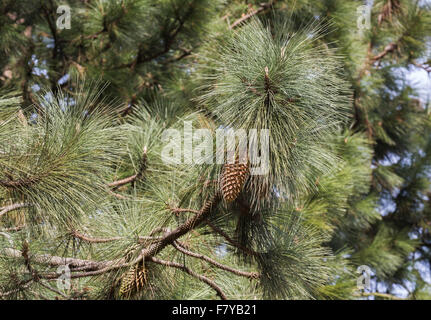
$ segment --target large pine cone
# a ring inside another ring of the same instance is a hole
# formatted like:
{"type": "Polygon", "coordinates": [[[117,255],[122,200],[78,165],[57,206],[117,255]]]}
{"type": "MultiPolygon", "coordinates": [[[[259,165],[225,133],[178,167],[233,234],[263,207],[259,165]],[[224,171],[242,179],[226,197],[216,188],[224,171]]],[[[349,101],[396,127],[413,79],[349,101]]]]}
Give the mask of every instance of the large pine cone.
{"type": "Polygon", "coordinates": [[[249,162],[243,163],[246,161],[239,162],[238,158],[237,156],[235,163],[231,164],[225,164],[223,168],[222,173],[220,184],[223,198],[227,203],[234,201],[240,193],[244,185],[249,174],[249,162]]]}

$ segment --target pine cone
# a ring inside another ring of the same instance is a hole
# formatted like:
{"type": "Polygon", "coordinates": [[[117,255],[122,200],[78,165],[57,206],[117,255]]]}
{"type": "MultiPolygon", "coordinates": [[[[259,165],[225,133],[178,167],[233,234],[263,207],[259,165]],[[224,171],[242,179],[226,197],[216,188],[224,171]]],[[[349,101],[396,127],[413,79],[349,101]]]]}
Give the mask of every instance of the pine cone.
{"type": "Polygon", "coordinates": [[[237,156],[235,163],[231,164],[225,164],[223,168],[221,179],[221,190],[224,200],[228,203],[233,201],[237,198],[241,191],[244,185],[249,173],[249,165],[248,161],[245,163],[240,163],[237,156]]]}
{"type": "Polygon", "coordinates": [[[137,264],[137,266],[131,267],[123,276],[121,280],[120,295],[124,297],[129,297],[133,294],[139,291],[143,288],[147,281],[147,271],[144,266],[140,268],[137,264]]]}

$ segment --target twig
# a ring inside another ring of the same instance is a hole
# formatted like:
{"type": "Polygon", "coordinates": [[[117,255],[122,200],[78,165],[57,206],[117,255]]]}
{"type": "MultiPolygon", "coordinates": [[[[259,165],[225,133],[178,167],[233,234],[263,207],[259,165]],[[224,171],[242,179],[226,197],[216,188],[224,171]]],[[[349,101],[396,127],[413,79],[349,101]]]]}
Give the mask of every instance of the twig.
{"type": "Polygon", "coordinates": [[[276,0],[274,0],[267,3],[261,3],[259,8],[245,15],[239,19],[235,21],[232,25],[229,26],[229,29],[233,29],[245,21],[258,14],[267,9],[271,8],[275,4],[276,0]]]}
{"type": "Polygon", "coordinates": [[[171,208],[172,213],[176,214],[181,213],[193,213],[197,214],[201,211],[192,209],[184,208],[171,208]]]}
{"type": "Polygon", "coordinates": [[[206,222],[209,227],[215,232],[219,234],[224,238],[225,238],[227,242],[228,242],[233,246],[241,250],[250,255],[254,256],[258,256],[259,254],[253,250],[243,246],[234,240],[221,229],[216,226],[209,221],[207,220],[206,222]]]}
{"type": "Polygon", "coordinates": [[[154,229],[150,232],[150,236],[152,236],[158,233],[162,233],[161,232],[167,233],[171,231],[170,229],[163,227],[158,227],[154,229]]]}
{"type": "Polygon", "coordinates": [[[35,297],[40,299],[41,300],[53,300],[40,293],[33,291],[35,290],[29,289],[28,291],[35,296],[35,297]]]}
{"type": "Polygon", "coordinates": [[[262,96],[263,95],[259,92],[258,91],[254,86],[253,88],[253,85],[246,80],[248,79],[242,78],[241,77],[241,81],[247,86],[247,90],[251,91],[252,92],[256,95],[258,96],[262,96]]]}
{"type": "Polygon", "coordinates": [[[0,180],[0,186],[7,188],[13,188],[28,187],[40,181],[42,177],[43,176],[34,176],[36,177],[21,178],[17,180],[10,180],[12,179],[6,180],[0,180]]]}
{"type": "MultiPolygon", "coordinates": [[[[72,236],[73,236],[86,242],[97,244],[102,243],[106,243],[120,240],[125,239],[125,237],[121,237],[103,238],[97,238],[84,235],[76,231],[71,232],[72,236]]],[[[150,241],[159,240],[160,238],[161,237],[143,236],[139,236],[137,240],[141,243],[145,241],[150,241]]]]}
{"type": "Polygon", "coordinates": [[[22,225],[20,226],[12,227],[10,228],[0,229],[0,232],[14,232],[22,230],[25,226],[26,225],[22,225]]]}
{"type": "Polygon", "coordinates": [[[120,240],[124,238],[120,237],[104,238],[95,238],[84,235],[76,231],[72,231],[72,235],[77,238],[82,240],[86,242],[93,243],[105,243],[120,240]]]}
{"type": "Polygon", "coordinates": [[[154,257],[148,257],[147,261],[148,260],[153,262],[159,264],[170,267],[177,268],[198,279],[204,282],[214,289],[219,297],[223,300],[227,300],[226,296],[218,285],[207,277],[198,274],[186,266],[175,262],[162,260],[154,257]]]}
{"type": "Polygon", "coordinates": [[[373,296],[380,297],[392,300],[408,300],[403,298],[397,297],[393,295],[383,293],[375,292],[367,293],[369,292],[363,292],[359,293],[353,295],[355,296],[360,297],[366,297],[373,296]]]}
{"type": "Polygon", "coordinates": [[[413,61],[412,64],[419,68],[420,68],[424,69],[427,73],[431,73],[431,66],[425,65],[427,64],[422,64],[418,63],[415,61],[413,61]]]}
{"type": "Polygon", "coordinates": [[[149,62],[166,54],[171,50],[175,40],[178,35],[182,30],[186,21],[193,12],[194,9],[192,5],[190,5],[185,13],[183,17],[177,17],[176,21],[180,24],[166,37],[164,39],[164,48],[156,52],[152,51],[150,55],[146,55],[142,47],[138,49],[138,53],[135,59],[129,63],[122,64],[112,69],[129,68],[133,70],[137,64],[149,62]]]}
{"type": "MultiPolygon", "coordinates": [[[[57,30],[54,25],[50,17],[50,13],[47,7],[43,6],[42,8],[44,13],[44,17],[45,17],[52,35],[54,43],[52,54],[54,59],[56,58],[58,49],[59,49],[59,43],[57,35],[57,30]]],[[[52,6],[52,1],[51,4],[52,6]]]]}
{"type": "Polygon", "coordinates": [[[191,55],[192,53],[192,51],[188,49],[184,48],[179,48],[183,53],[180,55],[176,57],[171,57],[162,62],[162,64],[168,64],[170,63],[179,61],[186,57],[191,55]]]}
{"type": "MultiPolygon", "coordinates": [[[[383,58],[389,53],[397,49],[399,40],[389,44],[385,47],[383,51],[376,55],[372,57],[372,50],[373,46],[371,42],[369,43],[368,48],[367,58],[365,63],[359,72],[359,76],[357,80],[358,84],[358,87],[360,87],[360,81],[367,72],[369,72],[369,68],[377,61],[379,61],[383,58]]],[[[357,89],[355,89],[353,99],[353,104],[355,111],[355,121],[350,128],[354,128],[360,124],[360,117],[361,111],[364,115],[364,121],[367,128],[367,136],[371,139],[373,135],[373,129],[368,117],[368,113],[365,109],[360,107],[357,89]]]]}
{"type": "Polygon", "coordinates": [[[30,262],[29,251],[29,246],[26,240],[23,243],[23,249],[21,252],[21,254],[24,259],[24,263],[27,269],[31,275],[34,281],[37,282],[39,281],[39,278],[36,270],[33,269],[30,262]]]}
{"type": "MultiPolygon", "coordinates": [[[[34,255],[30,258],[35,262],[41,264],[48,265],[52,267],[68,265],[72,268],[84,267],[88,270],[95,270],[106,267],[107,265],[113,262],[111,261],[100,262],[89,260],[85,260],[73,258],[54,256],[46,254],[40,255],[34,255]]],[[[22,258],[22,252],[18,250],[11,248],[5,248],[3,251],[6,256],[13,258],[22,258]]]]}
{"type": "MultiPolygon", "coordinates": [[[[124,259],[120,259],[116,261],[109,261],[105,262],[105,264],[98,267],[94,268],[90,271],[86,271],[74,273],[73,272],[70,276],[71,279],[88,277],[92,276],[96,276],[122,268],[126,268],[134,266],[138,263],[143,260],[143,256],[141,255],[134,260],[128,263],[124,263],[124,259]]],[[[60,275],[54,272],[55,273],[51,273],[39,274],[40,278],[47,279],[57,279],[60,275]]],[[[90,268],[88,267],[83,270],[90,270],[90,268]]],[[[80,271],[84,269],[81,268],[80,271]]],[[[70,270],[73,271],[75,270],[70,270]]]]}
{"type": "Polygon", "coordinates": [[[108,187],[118,187],[132,182],[137,178],[137,174],[136,174],[129,177],[119,180],[109,183],[108,182],[108,187]]]}
{"type": "Polygon", "coordinates": [[[108,193],[114,197],[121,200],[127,200],[128,198],[118,193],[114,192],[111,190],[107,190],[108,193]]]}
{"type": "Polygon", "coordinates": [[[397,43],[391,43],[387,45],[382,52],[375,56],[371,58],[371,61],[372,63],[377,61],[378,60],[382,59],[384,57],[389,53],[394,51],[398,46],[397,43]]]}
{"type": "Polygon", "coordinates": [[[219,193],[216,193],[213,197],[204,203],[201,210],[192,217],[175,229],[164,235],[162,239],[159,242],[155,243],[148,248],[143,251],[143,255],[145,258],[155,255],[167,246],[196,227],[201,223],[207,219],[207,218],[217,206],[221,200],[221,197],[219,193]]]}
{"type": "Polygon", "coordinates": [[[69,299],[69,297],[58,290],[52,287],[47,284],[46,284],[42,281],[38,281],[38,285],[39,284],[49,290],[61,296],[66,299],[69,299]]]}
{"type": "MultiPolygon", "coordinates": [[[[53,266],[69,265],[72,268],[79,268],[87,271],[76,273],[72,273],[70,278],[77,278],[95,276],[103,274],[120,268],[133,266],[142,261],[150,258],[158,253],[170,244],[193,229],[207,219],[207,218],[217,206],[221,200],[220,194],[216,193],[212,198],[205,202],[200,211],[181,225],[172,231],[164,228],[156,228],[151,234],[159,232],[166,231],[165,235],[156,242],[152,244],[147,248],[142,250],[141,254],[133,261],[124,264],[124,259],[119,259],[115,261],[105,261],[101,262],[71,258],[66,258],[48,255],[36,255],[32,257],[33,261],[42,264],[53,266]]],[[[21,251],[7,247],[4,251],[7,256],[19,259],[22,255],[21,251]]],[[[41,279],[56,279],[60,276],[56,273],[38,274],[41,279]]]]}
{"type": "Polygon", "coordinates": [[[0,208],[0,216],[1,216],[11,211],[19,209],[24,207],[28,207],[29,205],[30,204],[22,203],[17,203],[19,204],[14,204],[0,208]]]}
{"type": "MultiPolygon", "coordinates": [[[[137,173],[129,177],[109,183],[106,185],[109,187],[114,188],[130,183],[134,183],[136,180],[141,179],[147,167],[147,148],[145,145],[143,152],[143,154],[141,162],[137,173]]],[[[122,197],[124,196],[118,195],[122,197]]],[[[114,194],[117,195],[119,194],[114,194]]]]}
{"type": "Polygon", "coordinates": [[[24,289],[26,289],[32,285],[33,279],[29,279],[24,283],[19,286],[19,288],[4,292],[1,292],[0,290],[0,298],[8,296],[21,291],[24,289]]]}
{"type": "Polygon", "coordinates": [[[177,241],[174,241],[171,245],[179,251],[189,256],[203,260],[223,270],[228,271],[234,274],[239,276],[243,276],[252,279],[257,279],[259,278],[259,274],[255,272],[246,272],[232,268],[228,266],[222,264],[215,260],[211,259],[211,258],[201,254],[195,253],[186,249],[180,245],[177,241]]]}

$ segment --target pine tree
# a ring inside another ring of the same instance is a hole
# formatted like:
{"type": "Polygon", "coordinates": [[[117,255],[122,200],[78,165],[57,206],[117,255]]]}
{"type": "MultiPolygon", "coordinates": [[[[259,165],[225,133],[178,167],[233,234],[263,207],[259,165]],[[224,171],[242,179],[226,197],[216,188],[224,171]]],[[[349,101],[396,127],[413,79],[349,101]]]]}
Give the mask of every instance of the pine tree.
{"type": "Polygon", "coordinates": [[[48,0],[3,0],[0,9],[0,299],[371,299],[430,299],[431,217],[429,172],[431,159],[429,103],[406,78],[411,70],[431,73],[431,6],[427,1],[403,0],[306,0],[230,1],[198,0],[48,0]],[[246,132],[250,148],[260,146],[256,153],[240,154],[241,139],[230,154],[220,147],[217,135],[227,134],[228,145],[236,141],[228,135],[231,130],[246,132]],[[358,266],[370,267],[372,287],[364,291],[357,289],[358,266]],[[57,22],[59,5],[70,7],[71,28],[61,29],[57,22]],[[359,23],[359,7],[370,12],[369,26],[359,23]],[[256,161],[268,158],[266,172],[255,174],[256,161]],[[174,157],[179,151],[180,161],[165,161],[168,142],[174,157]],[[203,145],[210,146],[216,151],[198,160],[203,145]],[[192,132],[191,148],[186,147],[188,124],[192,132]],[[268,150],[263,147],[264,131],[268,133],[268,150]],[[181,132],[180,141],[174,139],[175,132],[181,132]],[[227,157],[223,162],[216,161],[221,154],[227,157]]]}

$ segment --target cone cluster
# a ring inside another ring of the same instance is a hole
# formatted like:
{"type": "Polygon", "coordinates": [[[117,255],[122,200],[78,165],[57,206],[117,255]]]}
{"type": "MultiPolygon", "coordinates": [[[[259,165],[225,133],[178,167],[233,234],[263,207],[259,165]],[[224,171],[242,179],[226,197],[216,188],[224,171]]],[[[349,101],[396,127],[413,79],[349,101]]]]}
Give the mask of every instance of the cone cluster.
{"type": "Polygon", "coordinates": [[[147,271],[144,267],[134,266],[129,269],[123,276],[121,280],[120,295],[124,297],[129,297],[133,294],[140,291],[143,288],[147,281],[147,271]]]}

